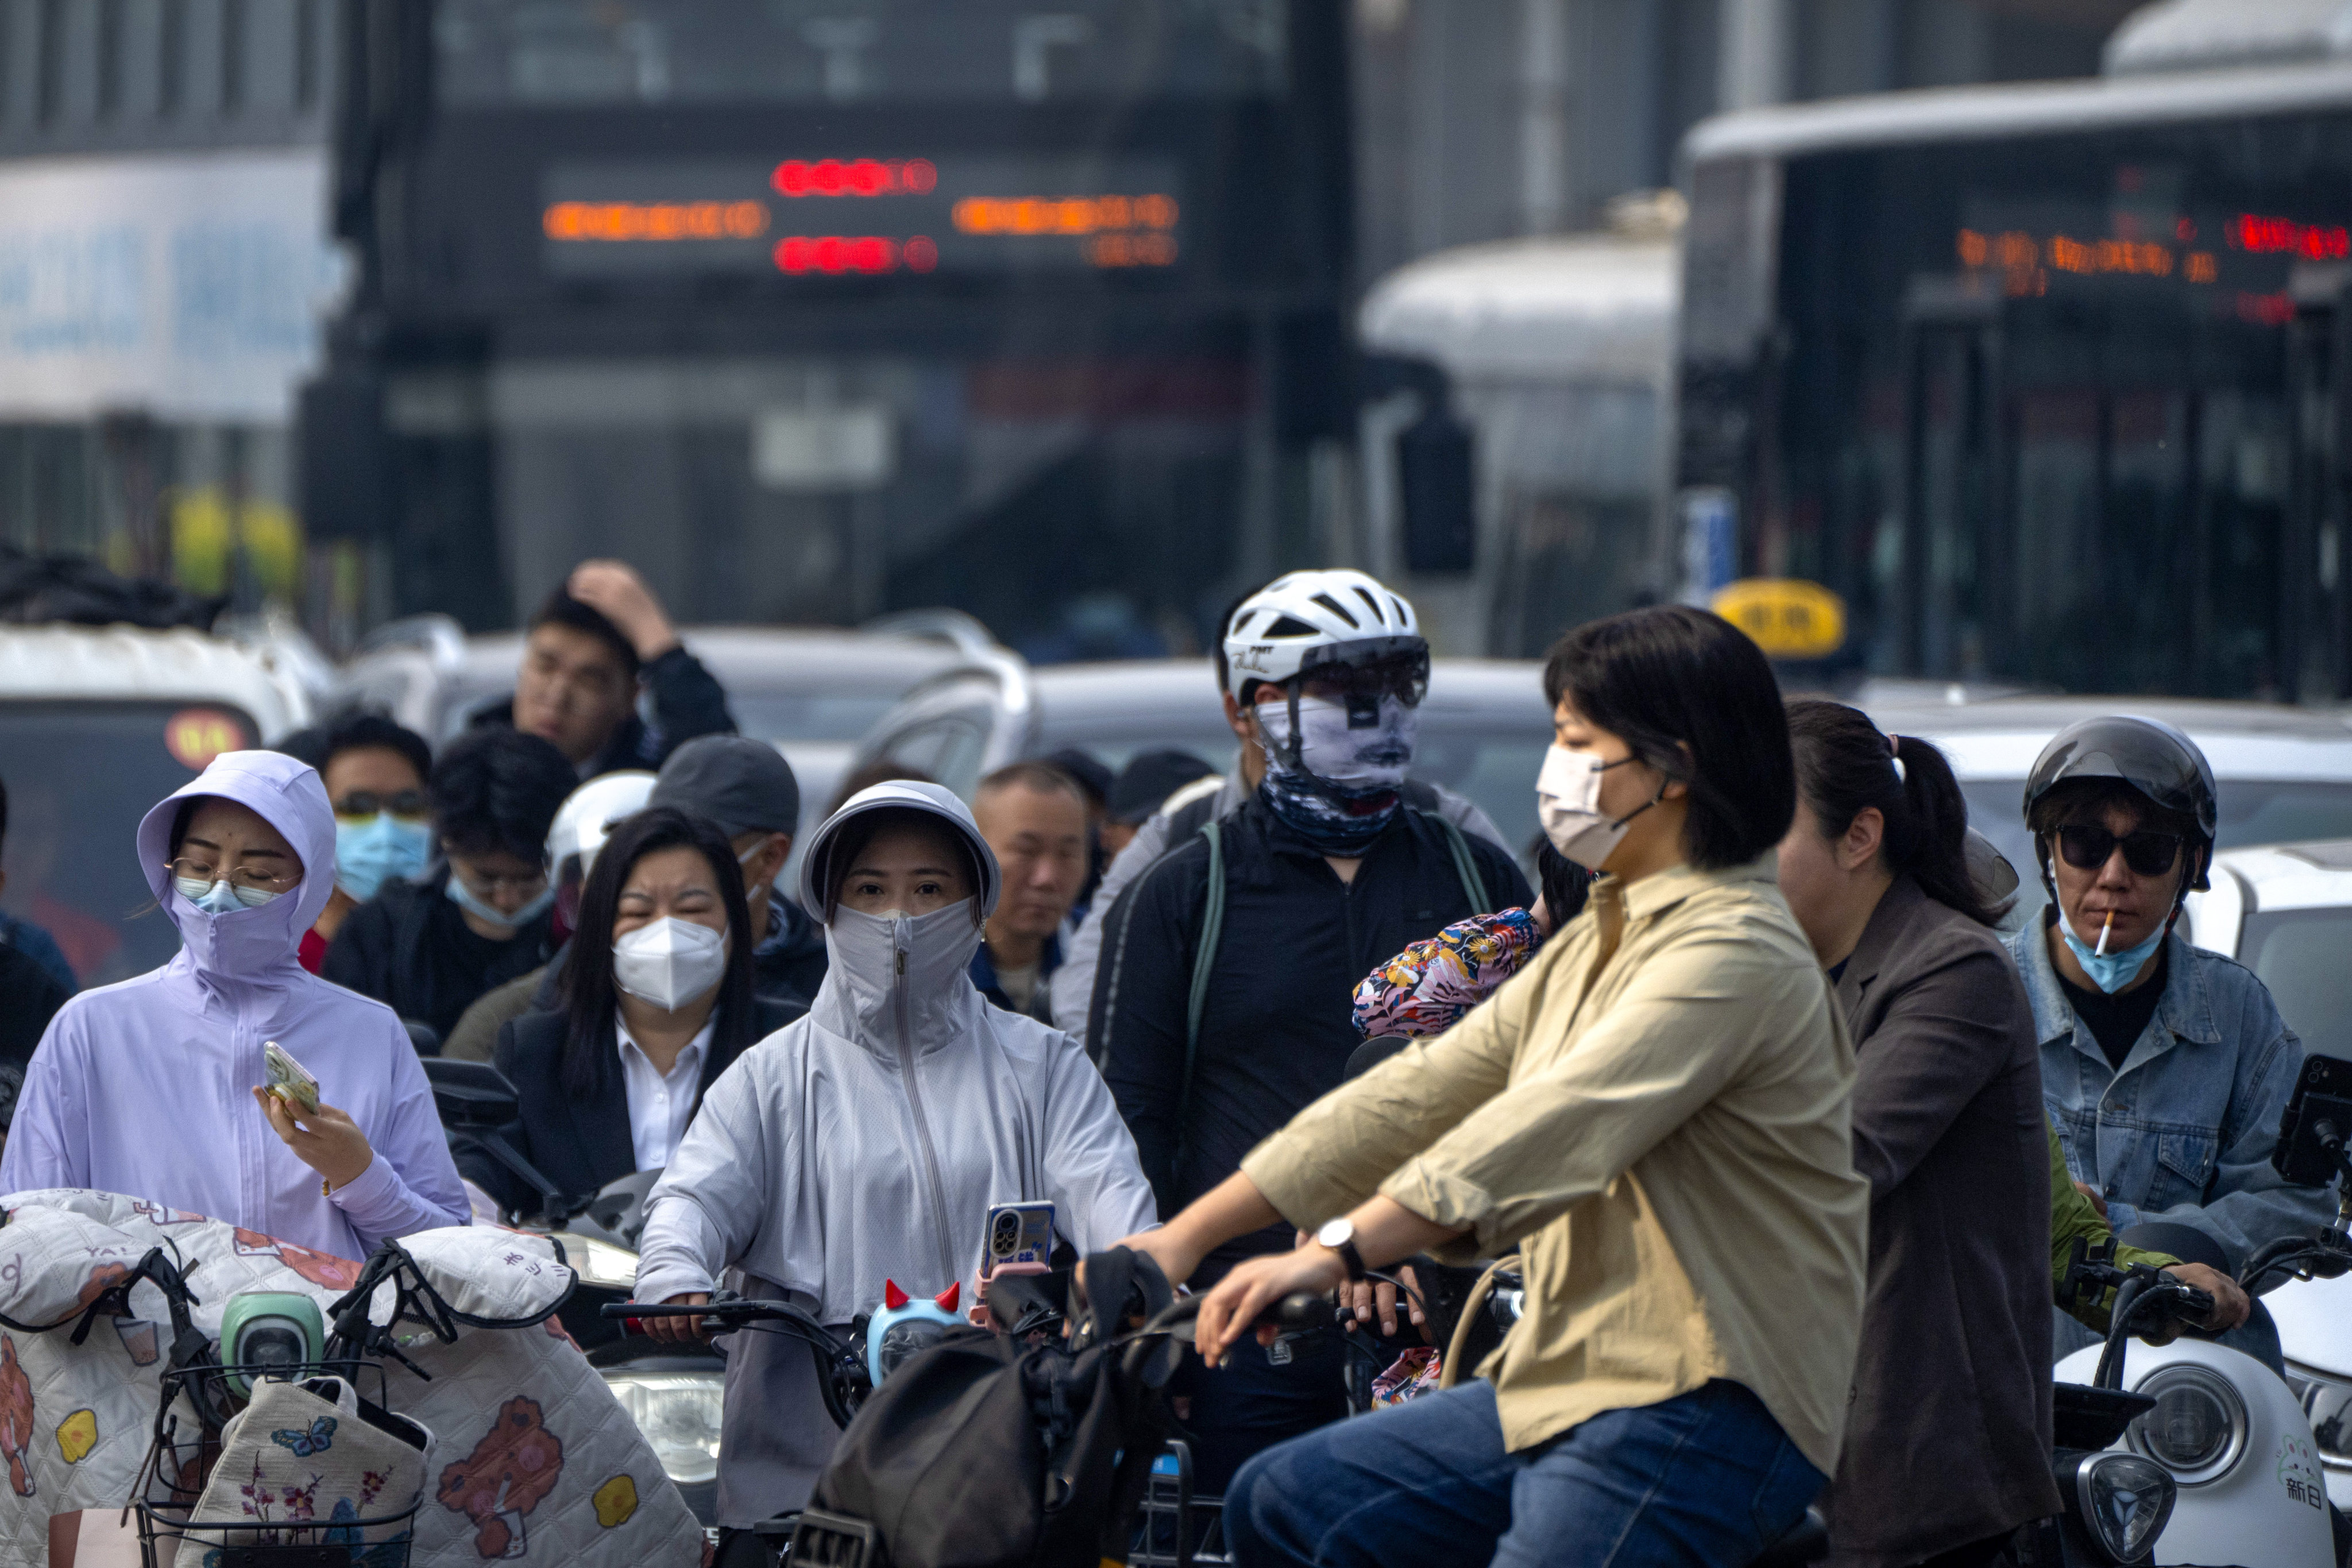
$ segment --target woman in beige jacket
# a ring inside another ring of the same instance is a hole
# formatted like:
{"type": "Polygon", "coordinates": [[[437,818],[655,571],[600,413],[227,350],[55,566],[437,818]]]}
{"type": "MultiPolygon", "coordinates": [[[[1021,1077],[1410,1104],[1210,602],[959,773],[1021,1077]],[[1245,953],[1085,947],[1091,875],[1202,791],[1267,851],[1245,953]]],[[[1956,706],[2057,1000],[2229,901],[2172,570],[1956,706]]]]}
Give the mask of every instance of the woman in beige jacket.
{"type": "Polygon", "coordinates": [[[1285,1294],[1333,1289],[1421,1250],[1457,1258],[1522,1251],[1528,1289],[1524,1317],[1473,1383],[1272,1448],[1240,1472],[1226,1500],[1226,1533],[1244,1568],[1275,1563],[1740,1563],[1794,1522],[1836,1467],[1862,1311],[1868,1186],[1854,1172],[1848,1120],[1854,1059],[1825,977],[1776,887],[1775,850],[1795,807],[1788,734],[1773,675],[1755,644],[1717,616],[1665,605],[1580,626],[1555,647],[1545,673],[1557,733],[1537,785],[1546,832],[1563,855],[1599,872],[1587,910],[1468,1019],[1318,1101],[1250,1154],[1238,1173],[1137,1245],[1179,1279],[1219,1240],[1281,1219],[1316,1234],[1316,1245],[1241,1265],[1203,1300],[1198,1342],[1210,1363],[1285,1294]]]}

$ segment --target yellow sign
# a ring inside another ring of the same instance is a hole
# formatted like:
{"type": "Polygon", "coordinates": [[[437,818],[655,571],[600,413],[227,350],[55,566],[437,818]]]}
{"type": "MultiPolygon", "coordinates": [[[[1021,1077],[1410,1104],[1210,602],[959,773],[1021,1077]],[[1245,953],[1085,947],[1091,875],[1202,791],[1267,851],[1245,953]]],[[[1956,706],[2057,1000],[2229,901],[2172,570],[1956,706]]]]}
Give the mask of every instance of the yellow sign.
{"type": "Polygon", "coordinates": [[[1753,578],[1734,582],[1717,592],[1710,607],[1750,637],[1769,657],[1778,659],[1819,659],[1833,654],[1843,645],[1846,635],[1845,607],[1838,595],[1808,580],[1753,578]]]}

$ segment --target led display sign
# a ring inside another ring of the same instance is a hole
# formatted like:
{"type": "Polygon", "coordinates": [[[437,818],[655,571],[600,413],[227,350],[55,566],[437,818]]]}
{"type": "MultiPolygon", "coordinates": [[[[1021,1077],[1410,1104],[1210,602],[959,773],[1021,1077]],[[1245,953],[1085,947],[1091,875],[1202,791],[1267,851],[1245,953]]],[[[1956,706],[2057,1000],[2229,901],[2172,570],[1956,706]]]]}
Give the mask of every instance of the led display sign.
{"type": "Polygon", "coordinates": [[[796,277],[1172,268],[1181,265],[1187,239],[1176,160],[1162,158],[889,157],[827,154],[722,163],[556,163],[544,177],[540,221],[543,266],[556,278],[603,278],[716,274],[796,277]]]}

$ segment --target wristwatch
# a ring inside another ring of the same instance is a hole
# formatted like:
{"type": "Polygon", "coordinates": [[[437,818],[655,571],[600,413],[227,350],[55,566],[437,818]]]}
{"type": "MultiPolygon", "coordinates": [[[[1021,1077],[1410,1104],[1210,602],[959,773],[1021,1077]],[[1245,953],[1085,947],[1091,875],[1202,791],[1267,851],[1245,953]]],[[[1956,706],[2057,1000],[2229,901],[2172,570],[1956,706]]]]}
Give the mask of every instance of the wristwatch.
{"type": "Polygon", "coordinates": [[[1366,1278],[1367,1269],[1354,1239],[1355,1233],[1352,1222],[1344,1215],[1326,1222],[1315,1234],[1318,1244],[1336,1252],[1344,1263],[1349,1283],[1360,1282],[1366,1278]]]}

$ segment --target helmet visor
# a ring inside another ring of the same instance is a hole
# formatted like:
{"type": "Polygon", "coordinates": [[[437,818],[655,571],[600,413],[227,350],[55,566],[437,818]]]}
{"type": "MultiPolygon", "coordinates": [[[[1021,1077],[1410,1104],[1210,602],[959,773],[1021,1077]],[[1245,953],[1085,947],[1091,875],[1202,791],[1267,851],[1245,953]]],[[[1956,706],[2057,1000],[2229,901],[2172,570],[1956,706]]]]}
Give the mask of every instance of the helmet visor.
{"type": "Polygon", "coordinates": [[[1309,651],[1297,677],[1302,688],[1315,689],[1342,700],[1395,696],[1408,707],[1417,706],[1426,695],[1431,664],[1426,643],[1419,637],[1388,637],[1329,646],[1309,651]]]}

